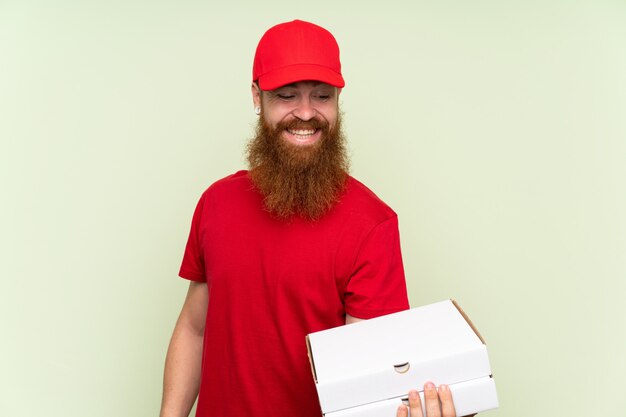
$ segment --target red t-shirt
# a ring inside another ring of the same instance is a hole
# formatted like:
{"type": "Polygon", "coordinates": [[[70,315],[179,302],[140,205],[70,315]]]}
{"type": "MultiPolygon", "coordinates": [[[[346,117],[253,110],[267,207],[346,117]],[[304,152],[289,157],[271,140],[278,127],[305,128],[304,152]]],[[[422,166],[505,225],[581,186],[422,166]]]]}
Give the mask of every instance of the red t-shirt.
{"type": "Polygon", "coordinates": [[[283,222],[271,216],[263,207],[262,197],[253,186],[246,171],[240,171],[215,183],[204,192],[196,208],[180,272],[181,277],[196,281],[207,282],[210,295],[206,323],[201,383],[197,411],[197,417],[282,417],[319,417],[321,413],[309,362],[305,340],[305,334],[345,324],[345,314],[366,319],[407,309],[408,305],[396,214],[361,183],[350,177],[341,201],[320,220],[313,222],[298,218],[283,222]]]}

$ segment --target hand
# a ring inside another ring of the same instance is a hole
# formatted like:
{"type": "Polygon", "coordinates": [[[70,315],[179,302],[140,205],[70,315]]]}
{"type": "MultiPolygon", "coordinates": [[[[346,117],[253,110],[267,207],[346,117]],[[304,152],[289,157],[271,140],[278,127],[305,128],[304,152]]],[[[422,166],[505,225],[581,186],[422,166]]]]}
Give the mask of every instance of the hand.
{"type": "Polygon", "coordinates": [[[422,408],[421,401],[418,391],[414,390],[409,392],[409,407],[403,404],[398,407],[396,417],[408,417],[410,409],[410,417],[456,417],[456,413],[451,392],[448,386],[441,384],[437,390],[432,382],[427,382],[424,386],[424,393],[426,416],[424,416],[422,408]]]}

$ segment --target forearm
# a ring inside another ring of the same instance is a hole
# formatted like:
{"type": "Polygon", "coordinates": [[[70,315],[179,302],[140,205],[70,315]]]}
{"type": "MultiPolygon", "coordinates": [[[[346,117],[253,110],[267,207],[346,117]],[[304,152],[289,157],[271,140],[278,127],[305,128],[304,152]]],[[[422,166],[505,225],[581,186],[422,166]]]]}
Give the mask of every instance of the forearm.
{"type": "Polygon", "coordinates": [[[202,334],[178,324],[175,329],[170,342],[166,359],[163,386],[163,394],[160,417],[188,417],[190,411],[198,394],[200,382],[203,339],[202,334]]]}

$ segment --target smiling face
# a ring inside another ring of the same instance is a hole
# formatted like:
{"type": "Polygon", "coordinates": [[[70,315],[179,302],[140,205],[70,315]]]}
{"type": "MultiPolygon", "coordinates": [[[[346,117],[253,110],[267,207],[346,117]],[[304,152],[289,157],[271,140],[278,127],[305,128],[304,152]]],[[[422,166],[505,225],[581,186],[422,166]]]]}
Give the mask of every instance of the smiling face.
{"type": "Polygon", "coordinates": [[[255,105],[261,108],[261,116],[272,129],[280,130],[280,135],[282,139],[295,146],[310,146],[318,143],[324,132],[331,130],[336,126],[338,115],[338,100],[340,89],[324,83],[312,81],[304,81],[286,85],[270,91],[261,91],[256,84],[252,85],[253,100],[255,105]]]}
{"type": "Polygon", "coordinates": [[[338,89],[327,84],[315,82],[300,82],[269,91],[261,91],[253,83],[253,97],[255,105],[261,107],[262,112],[258,121],[255,135],[249,143],[247,149],[250,178],[263,195],[266,209],[280,218],[288,218],[296,214],[312,219],[318,219],[338,201],[346,181],[349,166],[338,106],[338,89]]]}

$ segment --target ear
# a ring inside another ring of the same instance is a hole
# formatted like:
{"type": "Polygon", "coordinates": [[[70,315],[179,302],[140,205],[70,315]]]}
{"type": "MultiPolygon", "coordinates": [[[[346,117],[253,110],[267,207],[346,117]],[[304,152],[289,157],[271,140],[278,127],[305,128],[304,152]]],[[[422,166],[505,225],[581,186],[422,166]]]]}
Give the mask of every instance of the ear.
{"type": "Polygon", "coordinates": [[[254,107],[261,107],[261,91],[257,83],[253,82],[251,86],[251,90],[253,102],[254,107]]]}

